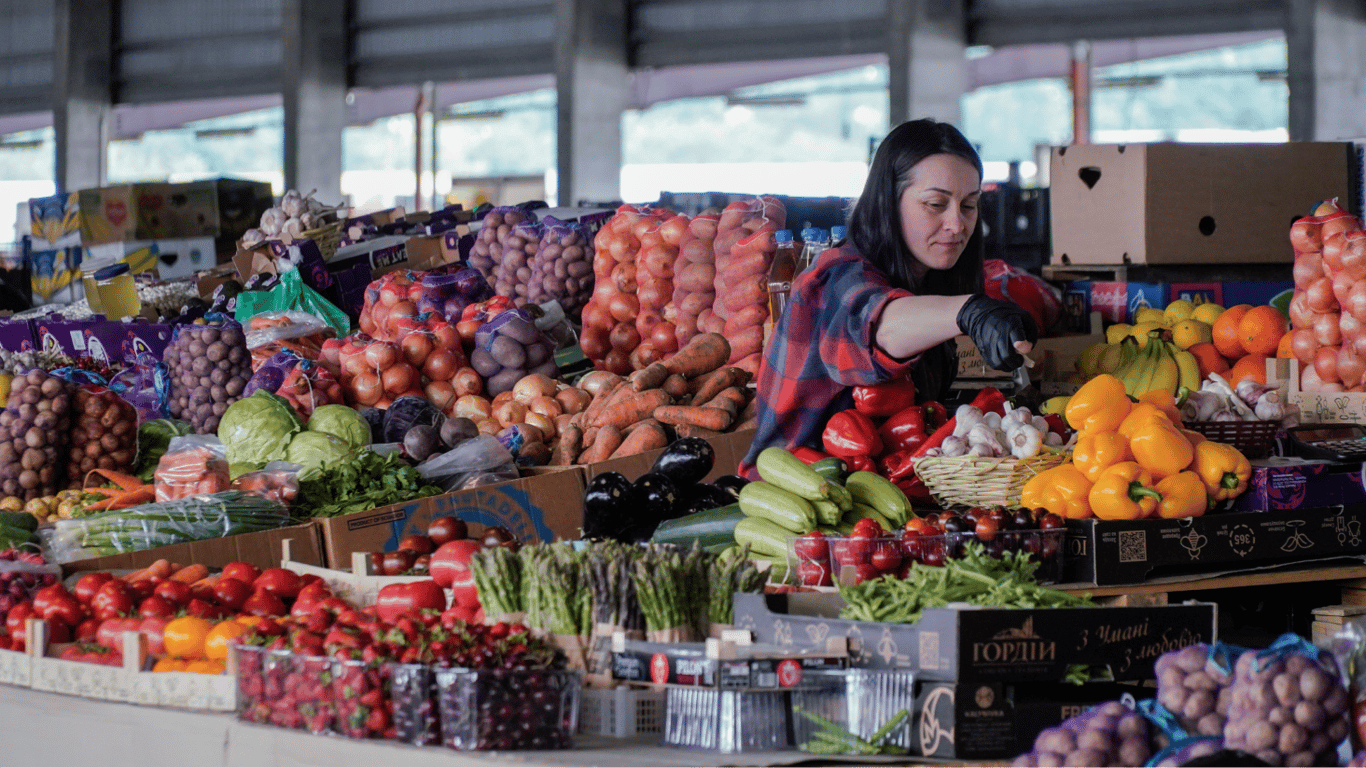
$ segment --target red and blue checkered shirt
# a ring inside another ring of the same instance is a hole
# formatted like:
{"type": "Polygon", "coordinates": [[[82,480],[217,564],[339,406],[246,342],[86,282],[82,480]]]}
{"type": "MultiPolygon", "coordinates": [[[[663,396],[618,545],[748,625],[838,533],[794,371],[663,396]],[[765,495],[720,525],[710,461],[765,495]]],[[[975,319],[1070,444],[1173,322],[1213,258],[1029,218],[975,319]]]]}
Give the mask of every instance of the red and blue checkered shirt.
{"type": "Polygon", "coordinates": [[[898,361],[878,348],[874,341],[874,320],[879,318],[888,302],[913,293],[890,285],[888,278],[850,246],[827,249],[815,264],[794,280],[786,311],[776,324],[760,368],[757,386],[757,432],[738,473],[755,480],[754,461],[761,450],[774,444],[790,450],[804,445],[820,449],[822,430],[831,415],[852,407],[852,386],[876,384],[908,373],[920,356],[898,361]]]}

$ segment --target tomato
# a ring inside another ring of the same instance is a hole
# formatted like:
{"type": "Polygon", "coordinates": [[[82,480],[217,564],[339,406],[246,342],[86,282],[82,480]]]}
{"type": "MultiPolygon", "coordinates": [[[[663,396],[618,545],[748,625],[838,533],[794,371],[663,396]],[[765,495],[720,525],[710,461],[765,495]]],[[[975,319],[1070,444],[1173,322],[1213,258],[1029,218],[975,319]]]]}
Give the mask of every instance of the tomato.
{"type": "Polygon", "coordinates": [[[230,613],[229,609],[210,601],[205,600],[198,598],[193,598],[185,605],[185,613],[191,616],[207,619],[219,619],[224,618],[230,613]]]}
{"type": "Polygon", "coordinates": [[[875,537],[887,533],[878,521],[872,518],[865,517],[860,519],[855,523],[850,535],[854,537],[875,537]]]}
{"type": "Polygon", "coordinates": [[[232,610],[238,610],[252,593],[251,587],[246,583],[236,578],[230,577],[221,577],[214,588],[214,599],[220,604],[232,610]]]}
{"type": "Polygon", "coordinates": [[[153,594],[138,603],[138,615],[143,618],[156,617],[171,618],[177,613],[178,606],[162,596],[153,594]]]}
{"type": "Polygon", "coordinates": [[[79,578],[72,590],[75,595],[82,605],[89,605],[99,587],[114,578],[112,574],[105,572],[89,572],[79,578]]]}
{"type": "Polygon", "coordinates": [[[165,617],[153,617],[144,618],[138,625],[138,631],[148,640],[148,653],[155,656],[165,655],[164,633],[165,627],[170,619],[165,617]]]}
{"type": "Polygon", "coordinates": [[[184,607],[194,597],[192,588],[186,583],[167,580],[157,585],[153,591],[154,595],[164,598],[178,608],[184,607]]]}
{"type": "Polygon", "coordinates": [[[385,552],[382,559],[382,574],[388,576],[394,576],[403,574],[411,568],[416,558],[416,553],[407,549],[400,549],[395,551],[385,552]]]}
{"type": "Polygon", "coordinates": [[[468,527],[464,520],[451,516],[442,516],[432,520],[427,529],[427,535],[436,547],[453,540],[468,538],[468,527]]]}
{"type": "Polygon", "coordinates": [[[121,653],[123,648],[123,633],[129,631],[138,632],[142,619],[130,617],[117,617],[102,621],[96,633],[97,643],[116,650],[121,653]]]}
{"type": "Polygon", "coordinates": [[[804,586],[833,586],[831,570],[827,561],[803,560],[798,564],[797,575],[799,583],[804,586]]]}
{"type": "Polygon", "coordinates": [[[91,603],[91,613],[97,619],[103,620],[133,613],[135,608],[133,593],[121,579],[107,582],[98,589],[91,603]]]}
{"type": "Polygon", "coordinates": [[[829,556],[829,543],[825,535],[818,531],[811,531],[796,538],[793,543],[794,553],[802,560],[825,564],[829,556]]]}
{"type": "Polygon", "coordinates": [[[452,589],[454,603],[477,608],[480,604],[469,563],[471,556],[485,547],[481,542],[469,539],[450,541],[438,548],[431,558],[429,565],[430,576],[439,586],[452,589]]]}
{"type": "Polygon", "coordinates": [[[445,593],[436,581],[429,579],[404,583],[386,585],[379,590],[376,605],[379,618],[383,621],[395,621],[404,614],[424,608],[431,608],[441,612],[447,609],[447,603],[445,593]]]}
{"type": "Polygon", "coordinates": [[[78,625],[73,633],[76,642],[95,642],[100,622],[93,618],[87,618],[78,625]]]}
{"type": "Polygon", "coordinates": [[[157,584],[148,579],[140,579],[130,583],[128,585],[134,596],[135,600],[140,600],[152,595],[157,584]]]}
{"type": "Polygon", "coordinates": [[[431,554],[435,549],[435,542],[429,535],[421,534],[410,534],[403,537],[400,541],[398,547],[400,550],[405,549],[411,550],[419,554],[431,554]]]}
{"type": "Polygon", "coordinates": [[[870,564],[880,572],[885,573],[896,571],[902,562],[902,551],[896,541],[877,541],[870,558],[870,564]]]}
{"type": "Polygon", "coordinates": [[[276,596],[282,600],[291,599],[297,596],[303,585],[299,575],[287,569],[277,567],[265,569],[252,584],[254,590],[267,592],[276,596]]]}
{"type": "Polygon", "coordinates": [[[12,606],[6,617],[5,626],[13,642],[21,643],[25,640],[26,626],[26,620],[34,615],[32,604],[30,600],[25,599],[12,606]]]}
{"type": "Polygon", "coordinates": [[[258,589],[245,601],[239,610],[244,614],[265,617],[286,615],[287,609],[282,600],[274,594],[263,589],[258,589]]]}
{"type": "Polygon", "coordinates": [[[254,565],[244,562],[236,561],[225,564],[221,571],[220,577],[223,579],[229,578],[236,579],[248,585],[253,584],[257,577],[261,574],[261,570],[254,565]]]}
{"type": "Polygon", "coordinates": [[[64,624],[69,628],[76,628],[86,617],[85,607],[73,594],[58,583],[39,591],[41,598],[36,595],[34,605],[37,616],[51,622],[64,624]]]}

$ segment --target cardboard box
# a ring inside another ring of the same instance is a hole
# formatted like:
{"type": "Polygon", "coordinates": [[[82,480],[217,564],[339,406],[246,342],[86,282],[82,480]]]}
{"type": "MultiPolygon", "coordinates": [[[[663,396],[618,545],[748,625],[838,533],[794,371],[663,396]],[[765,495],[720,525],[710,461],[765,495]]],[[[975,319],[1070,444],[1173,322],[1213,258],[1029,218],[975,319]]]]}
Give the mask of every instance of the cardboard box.
{"type": "Polygon", "coordinates": [[[68,575],[80,571],[92,571],[144,568],[161,558],[184,564],[199,563],[214,569],[235,561],[248,562],[262,569],[280,566],[283,541],[289,540],[292,560],[315,565],[324,565],[323,552],[317,529],[311,522],[277,529],[184,543],[127,553],[62,563],[64,573],[68,575]]]}
{"type": "Polygon", "coordinates": [[[1103,702],[1152,696],[1138,687],[1107,683],[1088,683],[1081,686],[1055,682],[1022,684],[999,682],[919,682],[911,725],[912,741],[911,753],[925,757],[967,759],[1006,759],[1029,752],[1038,733],[1103,702]]]}
{"type": "Polygon", "coordinates": [[[360,263],[369,264],[372,280],[397,270],[426,270],[449,262],[447,250],[443,247],[444,237],[439,235],[390,235],[340,247],[329,262],[329,269],[344,269],[360,263]]]}
{"type": "Polygon", "coordinates": [[[79,195],[73,192],[28,200],[29,233],[34,241],[34,247],[38,249],[50,249],[80,246],[79,195]]]}
{"type": "Polygon", "coordinates": [[[1295,359],[1269,359],[1267,363],[1267,384],[1287,383],[1287,402],[1300,408],[1302,424],[1326,423],[1347,423],[1366,424],[1366,394],[1358,392],[1306,392],[1300,389],[1300,362],[1295,359]]]}
{"type": "Polygon", "coordinates": [[[99,315],[84,319],[68,320],[59,314],[33,320],[37,344],[43,349],[56,349],[74,357],[90,357],[103,363],[134,360],[139,354],[150,354],[160,360],[172,337],[172,325],[146,322],[140,319],[133,322],[106,319],[99,315]]]}
{"type": "Polygon", "coordinates": [[[0,349],[11,351],[33,350],[36,346],[32,324],[30,320],[7,317],[0,319],[0,349]]]}
{"type": "Polygon", "coordinates": [[[979,349],[975,345],[971,338],[965,335],[955,337],[957,349],[958,371],[957,376],[961,378],[982,379],[995,379],[1009,381],[1012,377],[1012,373],[997,370],[989,366],[979,349]]]}
{"type": "Polygon", "coordinates": [[[847,649],[818,647],[797,649],[729,641],[712,638],[702,642],[661,643],[627,639],[620,631],[612,638],[612,677],[619,681],[671,686],[704,687],[725,690],[768,690],[794,687],[801,684],[804,672],[811,670],[833,670],[847,668],[847,649]]]}
{"type": "Polygon", "coordinates": [[[1253,472],[1246,491],[1233,500],[1232,510],[1250,512],[1326,508],[1341,505],[1366,507],[1366,488],[1362,488],[1362,466],[1291,457],[1267,457],[1251,461],[1253,472]]]}
{"type": "Polygon", "coordinates": [[[234,242],[249,229],[257,225],[261,215],[273,202],[269,183],[237,179],[219,178],[185,183],[140,183],[81,190],[79,195],[81,243],[88,246],[120,241],[207,237],[214,239],[218,253],[230,254],[234,242]]]}
{"type": "MultiPolygon", "coordinates": [[[[1227,307],[1245,303],[1256,306],[1270,303],[1272,299],[1284,291],[1293,290],[1293,281],[1161,282],[1154,282],[1077,280],[1066,283],[1064,307],[1070,318],[1072,310],[1068,302],[1078,307],[1085,306],[1088,310],[1097,314],[1104,325],[1115,323],[1132,323],[1138,310],[1147,307],[1162,309],[1172,301],[1183,299],[1197,304],[1211,302],[1227,307]]],[[[1085,323],[1069,320],[1069,326],[1084,327],[1098,333],[1093,322],[1085,323]]]]}
{"type": "Polygon", "coordinates": [[[1081,145],[1052,148],[1050,163],[1052,264],[1180,264],[1292,262],[1293,252],[1286,242],[1286,227],[1315,201],[1339,196],[1351,211],[1356,209],[1355,155],[1349,142],[1295,142],[1280,144],[1181,144],[1081,145]]]}
{"type": "Polygon", "coordinates": [[[1139,583],[1157,577],[1218,573],[1340,557],[1360,558],[1366,551],[1363,523],[1366,519],[1366,504],[1315,509],[1294,509],[1259,512],[1229,512],[1184,519],[1147,519],[1127,521],[1068,520],[1065,564],[1069,581],[1107,585],[1139,583]]]}
{"type": "Polygon", "coordinates": [[[170,238],[158,240],[130,240],[91,246],[86,249],[86,260],[91,261],[107,259],[128,261],[134,275],[154,268],[161,279],[168,280],[192,275],[198,271],[213,268],[218,262],[215,240],[210,237],[170,238]]]}
{"type": "Polygon", "coordinates": [[[317,519],[312,522],[321,531],[325,555],[324,566],[340,569],[351,568],[352,552],[388,551],[395,549],[403,536],[413,533],[425,533],[431,519],[448,515],[487,527],[502,526],[524,543],[550,542],[559,539],[577,539],[582,525],[584,484],[582,472],[566,469],[501,482],[338,517],[317,519]]]}
{"type": "Polygon", "coordinates": [[[824,641],[829,637],[846,636],[851,642],[850,657],[852,665],[873,668],[908,668],[916,670],[921,681],[983,680],[990,681],[1059,680],[1071,664],[1108,665],[1118,680],[1152,679],[1154,661],[1164,652],[1198,642],[1210,642],[1216,633],[1216,605],[1205,603],[1134,608],[1112,607],[1026,609],[988,608],[928,608],[917,624],[886,624],[838,619],[843,601],[836,592],[771,595],[736,593],[734,600],[734,627],[753,632],[757,641],[790,646],[824,641]]]}

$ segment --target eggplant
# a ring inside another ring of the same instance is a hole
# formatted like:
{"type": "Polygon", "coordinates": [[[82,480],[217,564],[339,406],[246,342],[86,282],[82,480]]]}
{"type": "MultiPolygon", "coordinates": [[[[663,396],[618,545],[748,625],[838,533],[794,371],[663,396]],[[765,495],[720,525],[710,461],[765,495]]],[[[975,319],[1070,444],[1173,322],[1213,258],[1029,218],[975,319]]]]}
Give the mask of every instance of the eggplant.
{"type": "Polygon", "coordinates": [[[710,483],[698,483],[680,494],[681,498],[675,508],[675,518],[731,505],[736,503],[737,497],[729,491],[710,483]]]}
{"type": "Polygon", "coordinates": [[[632,528],[633,533],[638,532],[642,534],[638,540],[648,539],[659,523],[677,516],[676,509],[679,499],[679,493],[673,482],[665,475],[651,472],[643,475],[635,481],[634,486],[641,507],[634,516],[637,522],[632,528]]]}
{"type": "Polygon", "coordinates": [[[676,488],[687,488],[699,482],[712,471],[715,464],[715,452],[713,446],[703,437],[684,437],[674,440],[657,458],[648,472],[664,475],[672,480],[676,488]]]}
{"type": "Polygon", "coordinates": [[[732,474],[728,474],[719,476],[712,481],[712,485],[732,495],[731,503],[738,499],[741,489],[750,482],[748,479],[732,474]]]}
{"type": "Polygon", "coordinates": [[[598,474],[589,483],[584,492],[584,511],[583,534],[585,539],[613,539],[624,541],[629,527],[640,511],[640,503],[635,485],[619,472],[610,471],[598,474]]]}

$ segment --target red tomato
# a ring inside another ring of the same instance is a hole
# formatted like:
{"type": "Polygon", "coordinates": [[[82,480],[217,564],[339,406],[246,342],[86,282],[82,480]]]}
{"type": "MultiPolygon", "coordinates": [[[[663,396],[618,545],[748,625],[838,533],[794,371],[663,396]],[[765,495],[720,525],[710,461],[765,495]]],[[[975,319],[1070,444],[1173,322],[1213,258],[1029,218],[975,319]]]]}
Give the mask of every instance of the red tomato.
{"type": "Polygon", "coordinates": [[[235,561],[224,565],[221,572],[221,578],[225,579],[228,578],[236,579],[248,585],[252,584],[261,573],[259,568],[249,563],[239,561],[235,561]]]}
{"type": "Polygon", "coordinates": [[[452,590],[454,603],[474,607],[480,606],[469,562],[472,555],[485,547],[481,542],[470,539],[459,539],[444,544],[434,552],[429,563],[429,573],[436,584],[452,590]]]}
{"type": "Polygon", "coordinates": [[[429,608],[444,612],[448,608],[445,593],[435,580],[427,579],[413,582],[386,585],[379,590],[376,604],[378,617],[383,621],[393,622],[406,613],[416,613],[418,609],[429,608]]]}
{"type": "Polygon", "coordinates": [[[81,576],[73,587],[72,591],[80,602],[84,605],[89,605],[99,587],[114,578],[112,574],[105,572],[90,572],[81,576]]]}
{"type": "Polygon", "coordinates": [[[234,610],[240,609],[252,592],[251,586],[237,578],[231,577],[221,577],[214,588],[214,597],[217,602],[227,608],[234,610]]]}
{"type": "Polygon", "coordinates": [[[38,616],[51,622],[63,624],[70,628],[74,628],[80,625],[86,618],[86,610],[75,595],[63,588],[59,591],[53,591],[44,605],[43,609],[39,611],[38,616]]]}
{"type": "Polygon", "coordinates": [[[131,591],[124,582],[117,580],[112,580],[101,586],[92,600],[91,613],[97,619],[104,620],[134,613],[134,599],[131,591]]]}
{"type": "Polygon", "coordinates": [[[155,587],[153,594],[162,597],[178,608],[184,607],[194,597],[192,588],[188,584],[174,581],[164,581],[155,587]]]}
{"type": "Polygon", "coordinates": [[[25,640],[26,620],[34,615],[32,604],[31,600],[25,599],[12,606],[6,617],[5,625],[12,642],[19,643],[25,640]]]}
{"type": "Polygon", "coordinates": [[[160,656],[165,654],[164,631],[169,619],[161,617],[146,617],[138,624],[138,631],[148,639],[148,652],[152,655],[160,656]]]}
{"type": "Polygon", "coordinates": [[[128,631],[138,632],[143,619],[132,617],[116,617],[102,621],[97,632],[97,643],[122,653],[123,645],[123,632],[128,631]]]}
{"type": "Polygon", "coordinates": [[[162,596],[154,594],[142,600],[138,606],[138,615],[143,618],[156,617],[169,618],[176,614],[178,607],[169,600],[162,596]]]}
{"type": "Polygon", "coordinates": [[[78,625],[72,634],[76,642],[96,642],[98,629],[100,622],[93,618],[87,618],[78,625]]]}
{"type": "Polygon", "coordinates": [[[240,612],[244,614],[263,617],[272,616],[284,616],[287,612],[287,608],[281,599],[274,594],[263,589],[258,589],[248,598],[240,608],[240,612]]]}
{"type": "Polygon", "coordinates": [[[151,580],[147,579],[140,579],[129,583],[129,587],[133,594],[135,599],[139,601],[153,594],[157,584],[151,580]]]}
{"type": "Polygon", "coordinates": [[[287,569],[277,567],[265,569],[252,585],[254,590],[267,592],[276,596],[282,600],[296,597],[303,585],[299,575],[287,569]]]}

